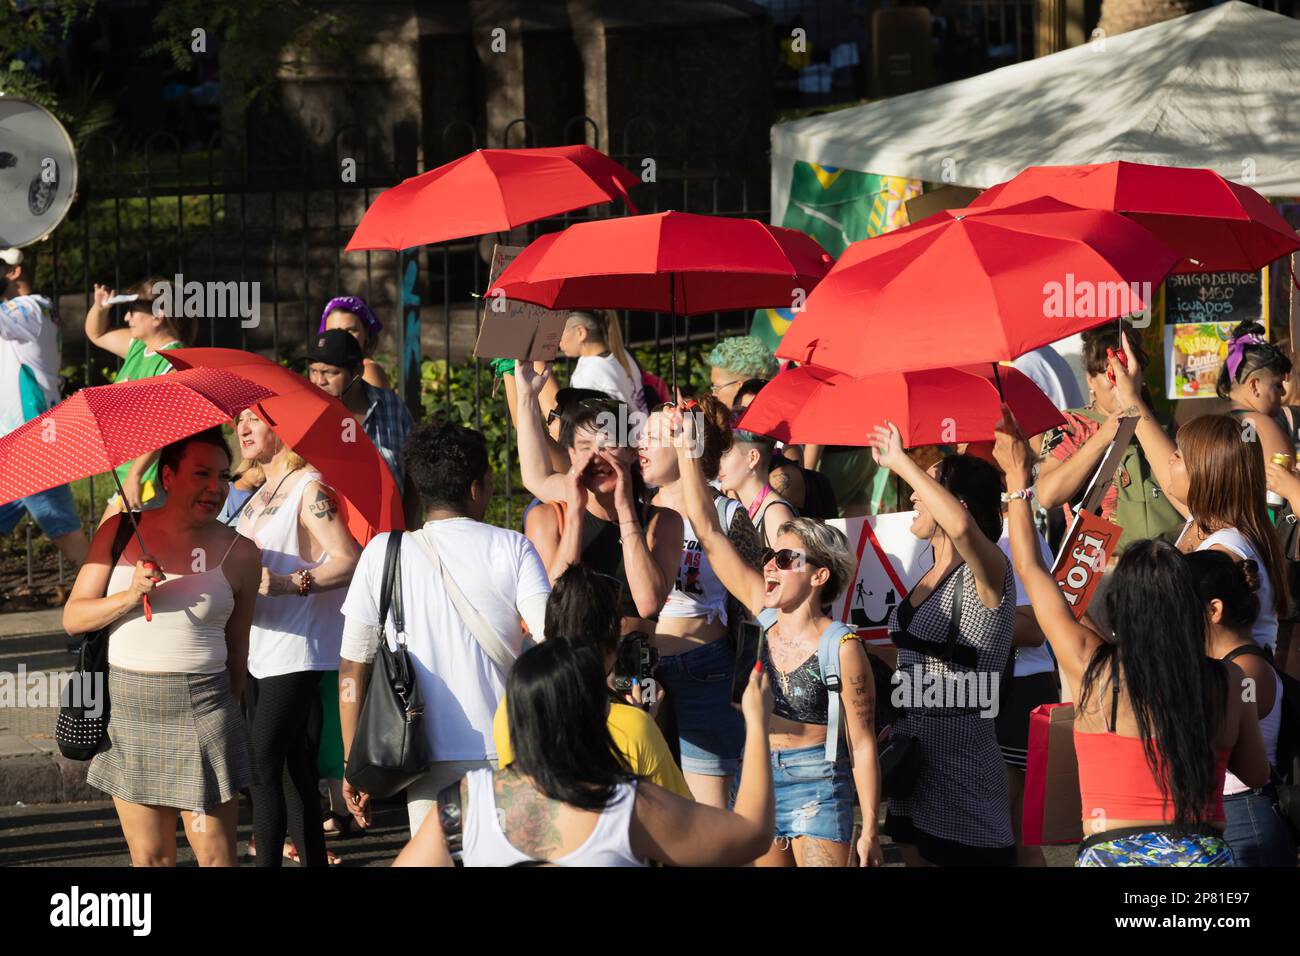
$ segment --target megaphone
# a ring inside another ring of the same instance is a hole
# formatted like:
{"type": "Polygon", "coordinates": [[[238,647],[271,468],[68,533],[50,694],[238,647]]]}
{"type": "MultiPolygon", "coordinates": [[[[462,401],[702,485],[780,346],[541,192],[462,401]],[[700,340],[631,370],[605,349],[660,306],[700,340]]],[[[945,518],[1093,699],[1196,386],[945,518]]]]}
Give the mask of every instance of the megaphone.
{"type": "Polygon", "coordinates": [[[77,186],[77,167],[73,142],[63,125],[44,108],[27,100],[0,95],[0,247],[24,247],[48,238],[70,210],[77,186]]]}

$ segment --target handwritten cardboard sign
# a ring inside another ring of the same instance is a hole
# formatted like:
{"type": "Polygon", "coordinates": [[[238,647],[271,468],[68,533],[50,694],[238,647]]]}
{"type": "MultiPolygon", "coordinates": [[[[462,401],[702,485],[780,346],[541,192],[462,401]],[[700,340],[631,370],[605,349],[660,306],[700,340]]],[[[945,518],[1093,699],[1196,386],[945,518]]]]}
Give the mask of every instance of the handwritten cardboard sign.
{"type": "Polygon", "coordinates": [[[496,245],[489,274],[488,292],[483,301],[482,322],[474,351],[476,358],[512,358],[524,361],[549,361],[555,359],[568,315],[568,311],[552,311],[533,304],[506,298],[495,286],[498,277],[521,251],[521,247],[496,245]]]}

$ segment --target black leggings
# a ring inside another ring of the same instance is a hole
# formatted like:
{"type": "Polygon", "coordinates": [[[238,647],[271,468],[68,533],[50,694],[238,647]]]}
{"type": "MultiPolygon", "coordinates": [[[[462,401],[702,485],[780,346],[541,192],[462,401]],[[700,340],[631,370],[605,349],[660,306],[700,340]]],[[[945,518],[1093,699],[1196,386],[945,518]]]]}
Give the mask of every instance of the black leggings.
{"type": "Polygon", "coordinates": [[[257,849],[256,864],[260,867],[279,867],[282,863],[282,851],[286,833],[291,835],[303,866],[327,866],[318,787],[317,750],[321,733],[321,708],[317,705],[322,672],[301,672],[259,679],[248,676],[247,689],[257,781],[251,788],[254,818],[253,826],[257,849]]]}

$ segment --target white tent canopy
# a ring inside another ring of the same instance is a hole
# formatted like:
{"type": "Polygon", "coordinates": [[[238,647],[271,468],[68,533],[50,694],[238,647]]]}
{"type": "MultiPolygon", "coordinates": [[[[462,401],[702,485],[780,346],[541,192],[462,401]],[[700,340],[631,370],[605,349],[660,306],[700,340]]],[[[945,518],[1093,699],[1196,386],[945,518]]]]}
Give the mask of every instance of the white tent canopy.
{"type": "Polygon", "coordinates": [[[1300,21],[1232,0],[1210,9],[949,84],[772,127],[772,222],[780,223],[788,202],[792,164],[799,160],[872,173],[985,188],[1009,179],[1029,165],[1068,165],[1122,160],[1188,167],[1207,167],[1275,198],[1300,196],[1300,21]]]}

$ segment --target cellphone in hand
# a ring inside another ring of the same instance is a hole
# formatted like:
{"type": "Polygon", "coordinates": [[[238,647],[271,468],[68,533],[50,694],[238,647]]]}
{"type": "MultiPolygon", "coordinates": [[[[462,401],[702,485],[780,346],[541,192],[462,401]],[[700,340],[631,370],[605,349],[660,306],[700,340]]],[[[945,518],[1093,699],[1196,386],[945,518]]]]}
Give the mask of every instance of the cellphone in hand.
{"type": "Polygon", "coordinates": [[[738,626],[737,643],[731,698],[733,703],[740,703],[750,680],[750,675],[761,656],[761,650],[765,632],[757,622],[745,621],[738,626]]]}

